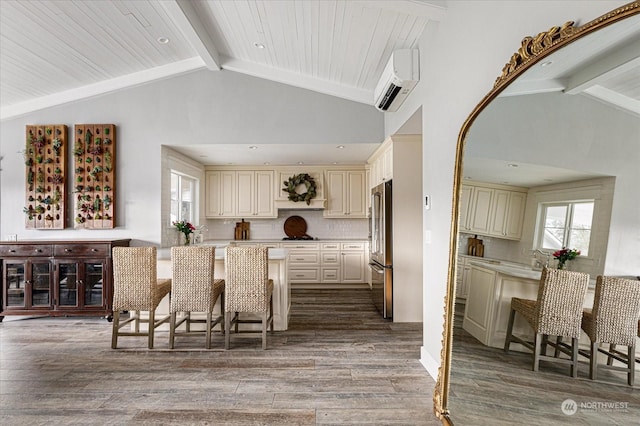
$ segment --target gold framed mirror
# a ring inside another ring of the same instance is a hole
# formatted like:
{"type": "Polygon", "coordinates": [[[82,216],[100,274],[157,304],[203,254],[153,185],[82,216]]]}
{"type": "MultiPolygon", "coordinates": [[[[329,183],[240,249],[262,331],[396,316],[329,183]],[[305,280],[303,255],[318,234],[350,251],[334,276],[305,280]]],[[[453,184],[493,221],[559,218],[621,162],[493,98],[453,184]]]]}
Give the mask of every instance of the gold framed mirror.
{"type": "Polygon", "coordinates": [[[519,49],[512,56],[504,67],[500,76],[496,79],[493,89],[480,101],[463,124],[458,136],[454,175],[454,197],[451,232],[450,241],[448,281],[445,299],[445,313],[440,366],[433,401],[435,414],[442,420],[443,424],[453,424],[449,401],[449,392],[452,361],[453,327],[455,305],[457,264],[459,245],[458,233],[459,229],[458,218],[460,211],[460,198],[463,175],[463,155],[471,127],[482,112],[517,79],[537,64],[543,63],[546,58],[577,41],[615,23],[640,14],[640,2],[636,1],[616,9],[581,26],[575,26],[573,22],[568,22],[535,35],[524,38],[519,49]]]}

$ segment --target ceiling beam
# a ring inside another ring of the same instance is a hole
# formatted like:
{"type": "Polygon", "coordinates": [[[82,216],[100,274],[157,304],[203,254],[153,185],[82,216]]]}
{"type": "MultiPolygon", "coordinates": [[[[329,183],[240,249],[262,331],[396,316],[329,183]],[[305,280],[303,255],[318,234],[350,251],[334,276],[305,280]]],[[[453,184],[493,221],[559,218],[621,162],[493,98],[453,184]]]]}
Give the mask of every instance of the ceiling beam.
{"type": "Polygon", "coordinates": [[[192,47],[194,48],[209,70],[221,70],[220,61],[218,53],[214,43],[203,24],[193,6],[189,1],[181,0],[171,0],[158,2],[192,47]]]}
{"type": "Polygon", "coordinates": [[[204,64],[200,57],[195,57],[157,67],[88,85],[83,86],[0,108],[0,120],[12,118],[35,111],[100,95],[107,93],[140,85],[161,79],[204,68],[204,64]]]}
{"type": "Polygon", "coordinates": [[[562,91],[566,85],[562,79],[551,79],[547,80],[531,80],[517,81],[517,80],[504,89],[499,95],[499,97],[503,97],[527,95],[540,93],[557,92],[562,91]]]}
{"type": "Polygon", "coordinates": [[[619,75],[628,71],[636,68],[640,69],[640,43],[630,43],[625,46],[614,49],[611,54],[601,58],[595,62],[586,65],[582,67],[568,79],[565,93],[570,94],[577,94],[592,86],[598,85],[619,75]]]}
{"type": "Polygon", "coordinates": [[[369,105],[373,105],[374,101],[374,96],[373,91],[339,84],[317,79],[313,77],[281,69],[273,68],[255,63],[248,62],[232,58],[223,57],[223,69],[237,72],[309,90],[369,105]]]}
{"type": "Polygon", "coordinates": [[[595,85],[584,90],[582,94],[584,94],[611,105],[617,107],[626,112],[630,112],[640,117],[640,101],[623,95],[620,93],[601,86],[595,85]]]}
{"type": "Polygon", "coordinates": [[[404,14],[423,17],[435,21],[442,21],[446,15],[447,10],[446,5],[446,1],[440,0],[431,0],[427,1],[423,0],[376,0],[375,2],[360,0],[357,1],[360,3],[364,3],[365,5],[373,3],[373,7],[395,11],[404,14]]]}

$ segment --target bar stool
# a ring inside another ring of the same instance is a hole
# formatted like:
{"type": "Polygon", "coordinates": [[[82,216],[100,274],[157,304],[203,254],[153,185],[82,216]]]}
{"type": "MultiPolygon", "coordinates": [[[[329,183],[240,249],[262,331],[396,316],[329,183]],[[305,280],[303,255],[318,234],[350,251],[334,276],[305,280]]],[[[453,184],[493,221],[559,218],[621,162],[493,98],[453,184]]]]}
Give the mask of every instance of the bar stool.
{"type": "Polygon", "coordinates": [[[584,299],[589,281],[589,275],[585,273],[554,269],[544,268],[541,276],[537,300],[531,300],[516,298],[512,298],[510,316],[505,341],[504,351],[508,354],[511,341],[521,344],[533,352],[533,371],[538,371],[540,360],[569,364],[571,377],[577,377],[578,365],[578,342],[581,331],[581,322],[584,299]],[[570,337],[572,341],[569,351],[561,350],[569,355],[570,359],[546,356],[546,348],[549,335],[561,337],[570,337]],[[517,311],[529,324],[534,332],[534,342],[527,342],[512,334],[514,319],[517,311]]]}

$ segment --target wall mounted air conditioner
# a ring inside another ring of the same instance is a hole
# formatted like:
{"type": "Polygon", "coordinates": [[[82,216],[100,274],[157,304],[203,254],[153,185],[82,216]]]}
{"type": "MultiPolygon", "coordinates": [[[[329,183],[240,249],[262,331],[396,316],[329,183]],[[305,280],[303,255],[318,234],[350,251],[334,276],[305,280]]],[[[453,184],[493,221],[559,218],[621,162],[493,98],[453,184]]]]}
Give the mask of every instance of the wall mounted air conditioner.
{"type": "Polygon", "coordinates": [[[401,49],[393,52],[386,66],[376,87],[374,94],[375,107],[380,110],[389,112],[396,111],[419,81],[419,51],[415,49],[401,49]]]}

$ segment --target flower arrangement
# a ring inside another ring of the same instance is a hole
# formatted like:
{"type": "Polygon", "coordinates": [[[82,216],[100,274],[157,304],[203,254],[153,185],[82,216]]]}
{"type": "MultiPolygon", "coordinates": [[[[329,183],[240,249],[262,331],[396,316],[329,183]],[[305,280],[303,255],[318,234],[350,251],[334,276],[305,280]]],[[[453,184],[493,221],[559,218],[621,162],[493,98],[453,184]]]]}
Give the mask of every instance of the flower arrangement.
{"type": "Polygon", "coordinates": [[[566,261],[572,260],[578,256],[581,252],[575,249],[570,249],[563,247],[562,249],[557,251],[553,253],[553,257],[558,260],[557,269],[564,269],[566,261]]]}
{"type": "Polygon", "coordinates": [[[185,235],[185,245],[189,245],[190,243],[190,234],[193,233],[196,229],[194,225],[186,221],[187,220],[183,220],[181,221],[175,221],[172,223],[173,225],[177,230],[185,235]]]}

